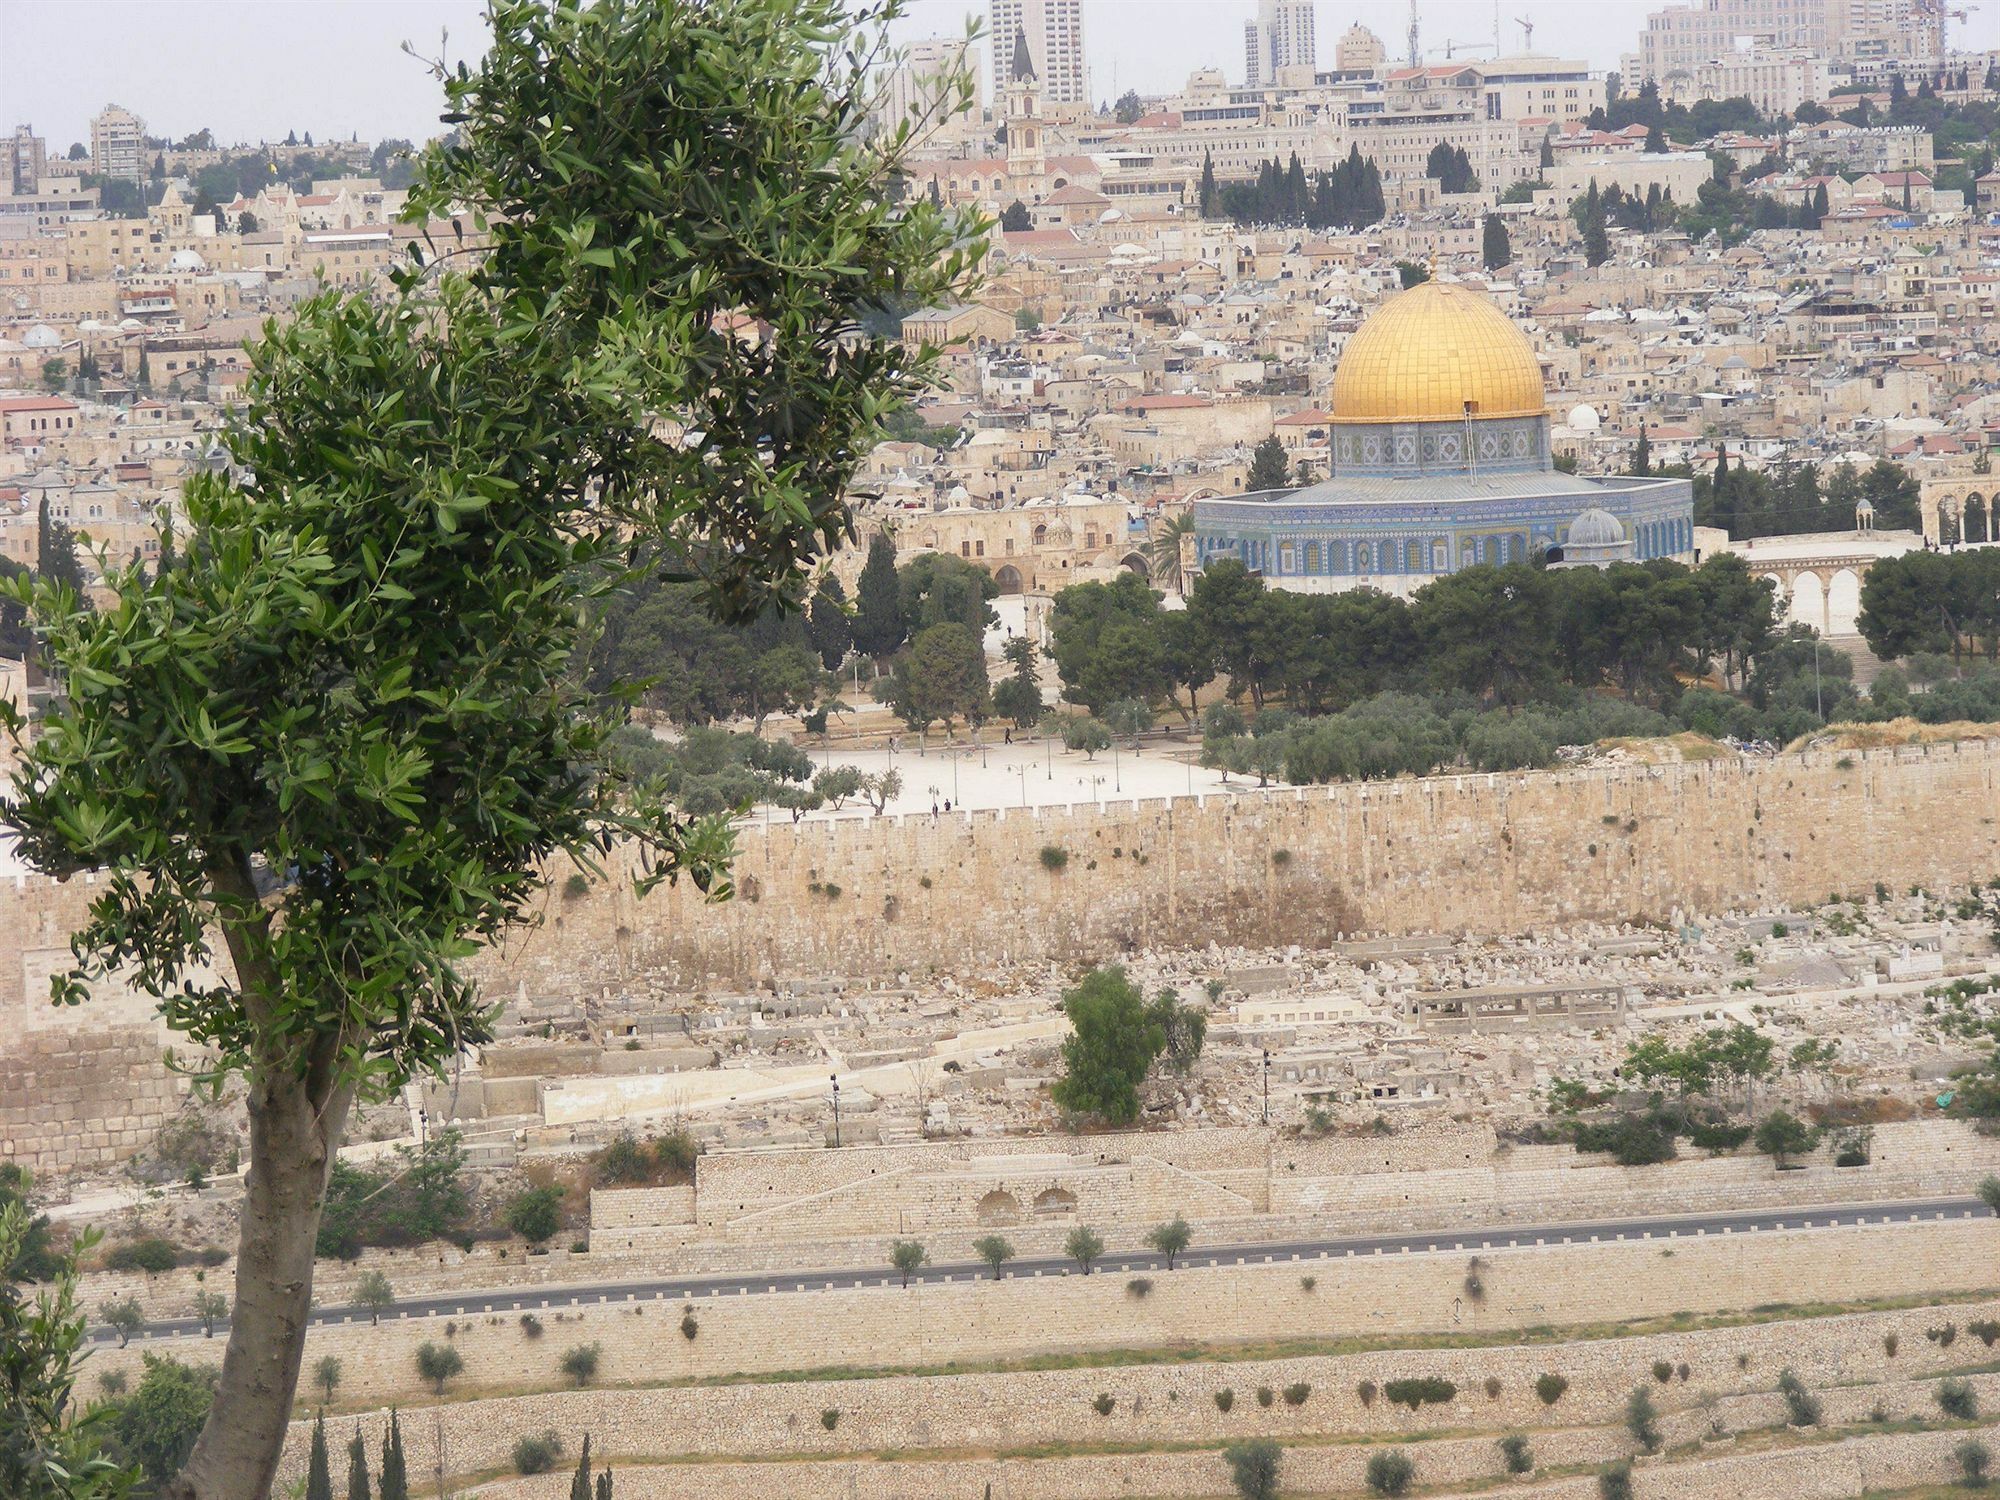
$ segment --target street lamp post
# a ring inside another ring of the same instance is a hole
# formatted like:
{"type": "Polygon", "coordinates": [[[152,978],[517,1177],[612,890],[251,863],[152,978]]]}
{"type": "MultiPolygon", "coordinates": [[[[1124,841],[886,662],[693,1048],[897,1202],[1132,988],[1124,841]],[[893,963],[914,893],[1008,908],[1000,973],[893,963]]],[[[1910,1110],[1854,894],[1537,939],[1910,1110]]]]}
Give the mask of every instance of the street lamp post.
{"type": "Polygon", "coordinates": [[[837,1075],[831,1075],[833,1114],[835,1139],[834,1144],[836,1149],[840,1148],[841,1140],[839,1106],[840,1093],[837,1075]]]}
{"type": "Polygon", "coordinates": [[[1271,1060],[1268,1048],[1262,1050],[1262,1085],[1263,1091],[1262,1120],[1266,1126],[1269,1122],[1269,1084],[1271,1060]]]}

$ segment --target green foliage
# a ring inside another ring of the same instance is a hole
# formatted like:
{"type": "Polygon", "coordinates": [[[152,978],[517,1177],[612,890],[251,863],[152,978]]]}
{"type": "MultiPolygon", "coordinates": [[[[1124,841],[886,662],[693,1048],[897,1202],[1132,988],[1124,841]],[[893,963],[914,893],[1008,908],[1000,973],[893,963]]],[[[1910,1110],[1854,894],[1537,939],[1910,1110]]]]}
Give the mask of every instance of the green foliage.
{"type": "Polygon", "coordinates": [[[837,1408],[827,1408],[822,1410],[820,1417],[822,1427],[827,1431],[832,1432],[837,1426],[841,1415],[837,1408]]]}
{"type": "Polygon", "coordinates": [[[1658,1414],[1650,1393],[1643,1386],[1634,1389],[1627,1401],[1625,1411],[1625,1424],[1628,1431],[1644,1452],[1651,1453],[1658,1449],[1661,1439],[1658,1424],[1658,1414]]]}
{"type": "Polygon", "coordinates": [[[1157,1014],[1149,1009],[1120,966],[1094,969],[1064,996],[1064,1008],[1073,1029],[1062,1045],[1063,1074],[1051,1088],[1052,1099],[1062,1109],[1073,1114],[1094,1116],[1116,1125],[1136,1119],[1139,1107],[1138,1087],[1166,1046],[1165,1030],[1157,1014]]]}
{"type": "Polygon", "coordinates": [[[1415,1476],[1415,1462],[1401,1449],[1389,1449],[1372,1452],[1367,1461],[1364,1473],[1365,1481],[1372,1495],[1395,1497],[1407,1494],[1415,1476]]]}
{"type": "Polygon", "coordinates": [[[865,655],[881,659],[898,649],[909,636],[902,610],[902,595],[895,562],[896,547],[892,536],[879,531],[870,538],[864,566],[858,580],[853,631],[854,648],[865,655]]]}
{"type": "Polygon", "coordinates": [[[1285,452],[1278,438],[1274,435],[1262,439],[1254,448],[1244,488],[1251,493],[1289,488],[1289,466],[1285,452]]]}
{"type": "Polygon", "coordinates": [[[1233,1388],[1225,1387],[1217,1390],[1213,1397],[1215,1405],[1219,1411],[1226,1414],[1233,1408],[1234,1400],[1233,1388]]]}
{"type": "Polygon", "coordinates": [[[1507,1434],[1497,1441],[1501,1452],[1506,1473],[1518,1475],[1533,1472],[1534,1460],[1529,1440],[1524,1434],[1507,1434]]]}
{"type": "Polygon", "coordinates": [[[1754,1142],[1758,1150],[1773,1157],[1780,1169],[1786,1166],[1789,1157],[1811,1151],[1816,1141],[1816,1133],[1810,1126],[1783,1110],[1774,1110],[1760,1121],[1755,1130],[1754,1142]]]}
{"type": "Polygon", "coordinates": [[[203,1290],[197,1292],[194,1299],[194,1308],[197,1319],[202,1323],[205,1336],[212,1337],[217,1322],[226,1317],[229,1310],[229,1300],[217,1292],[203,1290]]]}
{"type": "Polygon", "coordinates": [[[963,719],[972,724],[985,719],[991,708],[984,652],[979,635],[971,626],[954,621],[946,621],[919,628],[896,666],[888,690],[886,702],[912,728],[923,732],[932,722],[963,719]]]}
{"type": "Polygon", "coordinates": [[[1108,1416],[1115,1407],[1115,1399],[1107,1393],[1100,1393],[1093,1398],[1092,1405],[1099,1415],[1108,1416]]]}
{"type": "Polygon", "coordinates": [[[1064,1241],[1064,1254],[1077,1262],[1085,1275],[1090,1274],[1092,1264],[1102,1253],[1105,1247],[1102,1238],[1091,1227],[1079,1225],[1070,1231],[1064,1241]]]}
{"type": "Polygon", "coordinates": [[[921,1269],[928,1259],[928,1251],[919,1241],[900,1239],[891,1243],[890,1264],[901,1276],[903,1285],[907,1286],[912,1275],[921,1269]]]}
{"type": "Polygon", "coordinates": [[[46,1223],[30,1213],[31,1180],[17,1164],[8,1163],[0,1183],[0,1299],[0,1494],[25,1500],[120,1500],[137,1478],[131,1466],[101,1452],[109,1409],[80,1410],[74,1386],[88,1331],[76,1301],[77,1276],[73,1259],[57,1254],[46,1238],[46,1223]],[[30,1271],[42,1286],[33,1295],[23,1287],[30,1271]]]}
{"type": "Polygon", "coordinates": [[[1632,1500],[1632,1464],[1627,1460],[1618,1460],[1599,1472],[1597,1479],[1597,1490],[1600,1500],[1632,1500]]]}
{"type": "Polygon", "coordinates": [[[1968,1437],[1953,1448],[1954,1459],[1959,1467],[1961,1484],[1968,1488],[1982,1488],[1987,1484],[1992,1462],[1991,1450],[1983,1442],[1968,1437]]]}
{"type": "Polygon", "coordinates": [[[1535,1393],[1545,1406],[1552,1406],[1559,1401],[1568,1388],[1568,1382],[1565,1377],[1553,1372],[1545,1372],[1536,1379],[1535,1386],[1535,1393]]]}
{"type": "Polygon", "coordinates": [[[510,1201],[505,1219],[510,1230],[533,1245],[542,1245],[561,1228],[561,1202],[565,1192],[560,1186],[549,1185],[525,1189],[510,1201]]]}
{"type": "Polygon", "coordinates": [[[1069,861],[1068,851],[1060,846],[1051,844],[1043,846],[1038,855],[1039,861],[1043,868],[1051,874],[1059,873],[1066,868],[1069,861]]]}
{"type": "Polygon", "coordinates": [[[393,1290],[385,1274],[378,1270],[365,1273],[356,1280],[353,1294],[355,1304],[371,1312],[371,1324],[379,1324],[380,1315],[394,1305],[393,1290]]]}
{"type": "Polygon", "coordinates": [[[2000,1216],[2000,1176],[1989,1174],[1981,1179],[1977,1186],[1977,1195],[1983,1204],[1996,1216],[2000,1216]]]}
{"type": "Polygon", "coordinates": [[[110,1327],[119,1335],[120,1347],[125,1347],[134,1333],[144,1326],[144,1312],[135,1298],[127,1298],[108,1301],[100,1306],[100,1316],[106,1325],[110,1327]]]}
{"type": "Polygon", "coordinates": [[[331,1173],[316,1240],[316,1255],[351,1260],[365,1247],[413,1245],[440,1238],[463,1242],[470,1227],[471,1203],[463,1178],[465,1154],[460,1133],[448,1129],[416,1148],[398,1147],[394,1169],[381,1174],[338,1160],[331,1173]]]}
{"type": "Polygon", "coordinates": [[[420,1376],[431,1383],[435,1391],[441,1396],[448,1381],[463,1372],[463,1360],[457,1349],[451,1345],[425,1341],[415,1353],[415,1363],[420,1376]]]}
{"type": "Polygon", "coordinates": [[[332,1489],[329,1455],[324,1426],[324,1414],[316,1415],[309,1447],[308,1465],[304,1500],[332,1500],[332,1489]]]}
{"type": "Polygon", "coordinates": [[[1168,1271],[1174,1269],[1176,1258],[1188,1248],[1192,1240],[1192,1230],[1183,1216],[1176,1214],[1173,1219],[1153,1227],[1145,1237],[1145,1244],[1166,1258],[1168,1271]]]}
{"type": "Polygon", "coordinates": [[[1407,1406],[1413,1413],[1426,1404],[1447,1404],[1455,1398],[1458,1390],[1454,1382],[1438,1377],[1417,1377],[1388,1381],[1382,1386],[1383,1394],[1390,1403],[1407,1406]]]}
{"type": "Polygon", "coordinates": [[[1306,1382],[1296,1382],[1285,1387],[1282,1394],[1287,1405],[1296,1407],[1301,1406],[1310,1398],[1311,1386],[1306,1382]]]}
{"type": "Polygon", "coordinates": [[[601,1345],[594,1343],[586,1345],[576,1345],[565,1351],[558,1364],[559,1370],[579,1388],[586,1386],[597,1374],[601,1358],[601,1345]]]}
{"type": "Polygon", "coordinates": [[[1348,157],[1331,170],[1307,175],[1295,152],[1285,167],[1274,159],[1262,162],[1255,183],[1233,182],[1210,194],[1214,207],[1237,223],[1261,226],[1298,224],[1314,230],[1335,227],[1362,228],[1381,220],[1385,212],[1380,173],[1373,159],[1364,159],[1354,146],[1348,157]]]}
{"type": "MultiPolygon", "coordinates": [[[[1916,551],[1869,569],[1863,583],[1858,627],[1872,652],[1886,659],[1924,653],[1949,653],[1955,665],[2000,633],[2000,551],[1982,548],[1956,552],[1916,551]]],[[[1911,700],[1912,711],[1929,720],[1946,711],[1946,704],[1933,702],[1934,691],[1911,700]]],[[[1968,692],[1962,686],[1951,691],[1951,708],[1965,702],[1968,692]]],[[[2000,684],[1980,695],[1982,702],[2000,700],[2000,684]]]]}
{"type": "Polygon", "coordinates": [[[1973,1387],[1967,1379],[1954,1377],[1941,1380],[1934,1390],[1934,1398],[1940,1410],[1945,1416],[1958,1420],[1972,1420],[1978,1416],[1978,1400],[1973,1387]]]}
{"type": "Polygon", "coordinates": [[[1821,1404],[1809,1391],[1794,1371],[1788,1367],[1781,1371],[1778,1380],[1778,1389],[1786,1404],[1789,1424],[1796,1427],[1809,1427],[1819,1425],[1822,1413],[1821,1404]]]}
{"type": "Polygon", "coordinates": [[[512,1451],[512,1462],[516,1473],[526,1476],[546,1473],[553,1470],[562,1452],[561,1440],[554,1430],[550,1429],[542,1433],[524,1435],[517,1440],[512,1451]]]}
{"type": "Polygon", "coordinates": [[[999,226],[1004,232],[1015,233],[1031,230],[1033,226],[1032,214],[1025,204],[1017,199],[1006,207],[1000,217],[999,226]]]}
{"type": "Polygon", "coordinates": [[[1061,737],[1067,750],[1083,752],[1087,759],[1094,759],[1095,754],[1110,747],[1114,739],[1110,727],[1102,721],[1092,716],[1070,716],[1062,721],[1061,737]]]}
{"type": "Polygon", "coordinates": [[[1222,1456],[1230,1472],[1231,1482],[1240,1500],[1276,1500],[1283,1452],[1277,1444],[1266,1438],[1225,1447],[1222,1456]]]}
{"type": "Polygon", "coordinates": [[[104,1263],[107,1270],[125,1272],[137,1271],[149,1274],[160,1274],[177,1268],[182,1262],[181,1251],[172,1243],[155,1235],[139,1239],[124,1241],[112,1246],[105,1254],[104,1263]]]}
{"type": "Polygon", "coordinates": [[[332,1355],[324,1355],[314,1365],[313,1380],[322,1390],[326,1401],[331,1402],[342,1378],[343,1366],[339,1358],[332,1355]]]}
{"type": "Polygon", "coordinates": [[[144,1373],[131,1394],[115,1404],[107,1421],[110,1447],[124,1461],[138,1465],[150,1485],[157,1488],[177,1473],[185,1462],[216,1398],[216,1370],[186,1365],[177,1360],[148,1354],[144,1358],[144,1373]]]}
{"type": "Polygon", "coordinates": [[[1002,1266],[1016,1255],[1015,1248],[1005,1237],[997,1234],[987,1234],[973,1241],[972,1248],[976,1256],[991,1268],[995,1280],[1000,1279],[1002,1266]]]}
{"type": "Polygon", "coordinates": [[[400,1432],[399,1414],[392,1408],[389,1430],[384,1434],[379,1484],[378,1500],[409,1500],[406,1459],[400,1432]]]}
{"type": "Polygon", "coordinates": [[[348,1475],[344,1500],[373,1500],[368,1470],[366,1442],[358,1426],[348,1445],[348,1475]]]}

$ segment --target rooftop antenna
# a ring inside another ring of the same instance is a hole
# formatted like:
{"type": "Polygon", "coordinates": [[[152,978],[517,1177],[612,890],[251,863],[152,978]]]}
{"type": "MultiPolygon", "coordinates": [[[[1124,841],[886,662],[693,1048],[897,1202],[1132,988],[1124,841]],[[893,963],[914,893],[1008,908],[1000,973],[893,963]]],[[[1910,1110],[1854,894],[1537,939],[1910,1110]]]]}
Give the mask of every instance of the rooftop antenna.
{"type": "Polygon", "coordinates": [[[1422,60],[1417,0],[1411,0],[1408,36],[1409,66],[1413,68],[1422,68],[1422,60]]]}

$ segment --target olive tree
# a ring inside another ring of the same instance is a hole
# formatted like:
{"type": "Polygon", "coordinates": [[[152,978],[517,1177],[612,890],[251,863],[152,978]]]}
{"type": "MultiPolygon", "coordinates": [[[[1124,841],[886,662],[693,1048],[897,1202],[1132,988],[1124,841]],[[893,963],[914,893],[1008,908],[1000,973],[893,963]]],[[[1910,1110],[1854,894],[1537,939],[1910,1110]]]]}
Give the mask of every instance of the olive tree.
{"type": "Polygon", "coordinates": [[[270,1491],[300,1372],[323,1193],[353,1105],[443,1067],[487,1025],[461,961],[534,912],[559,861],[632,871],[639,888],[678,877],[717,897],[729,892],[727,824],[688,817],[604,766],[616,714],[584,696],[578,666],[589,607],[647,573],[698,582],[712,610],[731,622],[804,603],[816,561],[853,532],[848,483],[883,421],[932,376],[936,355],[884,337],[883,310],[960,296],[980,251],[979,233],[927,200],[892,203],[913,132],[866,130],[882,29],[900,0],[849,7],[840,0],[493,0],[484,59],[442,75],[451,136],[429,147],[416,167],[409,257],[374,297],[323,289],[250,352],[243,409],[221,437],[229,461],[184,487],[189,533],[169,570],[112,569],[108,603],[93,613],[57,578],[0,584],[28,607],[63,695],[36,728],[5,715],[24,764],[0,817],[20,827],[22,853],[43,872],[103,871],[54,999],[77,1004],[114,968],[154,997],[212,1087],[241,1075],[251,1132],[233,1311],[212,1416],[164,1500],[251,1500],[270,1491]]]}

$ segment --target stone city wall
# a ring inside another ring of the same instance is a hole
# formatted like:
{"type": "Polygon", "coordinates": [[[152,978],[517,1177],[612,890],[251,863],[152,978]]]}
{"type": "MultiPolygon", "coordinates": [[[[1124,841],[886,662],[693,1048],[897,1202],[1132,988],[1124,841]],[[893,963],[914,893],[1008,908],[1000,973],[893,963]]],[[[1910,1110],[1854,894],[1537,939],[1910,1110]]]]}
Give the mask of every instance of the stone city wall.
{"type": "MultiPolygon", "coordinates": [[[[939,1495],[987,1496],[991,1500],[1100,1500],[1109,1495],[1212,1497],[1230,1493],[1229,1473],[1218,1453],[1144,1454],[1061,1459],[953,1460],[882,1463],[866,1460],[782,1465],[759,1464],[620,1467],[615,1471],[619,1500],[762,1500],[779,1491],[792,1500],[935,1500],[939,1495]]],[[[1728,1500],[1781,1495],[1790,1500],[1831,1500],[1948,1481],[1959,1473],[1953,1451],[1967,1433],[1952,1431],[1874,1435],[1825,1444],[1789,1444],[1773,1450],[1639,1465],[1632,1474],[1635,1500],[1728,1500]]],[[[1282,1471],[1284,1492],[1293,1495],[1350,1495],[1362,1493],[1367,1449],[1305,1446],[1286,1450],[1282,1471]]],[[[1439,1439],[1410,1447],[1420,1484],[1490,1481],[1501,1468],[1492,1439],[1439,1439]]],[[[1630,1449],[1615,1432],[1536,1434],[1533,1449],[1540,1466],[1594,1465],[1630,1449]]],[[[1595,1500],[1599,1492],[1594,1474],[1510,1485],[1506,1492],[1526,1500],[1595,1500]]],[[[493,1500],[563,1500],[569,1475],[495,1480],[480,1491],[493,1500]]],[[[1494,1494],[1488,1482],[1469,1492],[1428,1491],[1443,1500],[1494,1494]]],[[[1669,1421],[1662,1429],[1670,1443],[1687,1439],[1685,1428],[1669,1421]]],[[[2000,1430],[1982,1427],[1973,1433],[1992,1446],[2000,1430]]]]}
{"type": "MultiPolygon", "coordinates": [[[[1054,1352],[1231,1344],[1273,1338],[1394,1337],[1441,1331],[1491,1331],[1750,1308],[1770,1304],[1983,1292],[1992,1288],[2000,1227],[1984,1220],[1492,1249],[1471,1238],[1465,1251],[1388,1253],[1153,1273],[1148,1295],[1133,1295],[1123,1274],[980,1277],[935,1284],[630,1300],[611,1292],[521,1294],[518,1305],[541,1320],[542,1336],[526,1337],[515,1310],[453,1318],[396,1316],[375,1327],[363,1316],[312,1330],[305,1367],[329,1352],[343,1361],[343,1398],[372,1402],[409,1401],[422,1393],[413,1358],[419,1345],[451,1336],[465,1363],[461,1390],[507,1391],[558,1380],[556,1361],[573,1344],[599,1343],[602,1383],[647,1383],[831,1367],[888,1368],[1015,1359],[1054,1352]],[[1483,1258],[1481,1299],[1468,1299],[1463,1285],[1473,1253],[1483,1258]],[[685,1339],[679,1328],[684,1307],[692,1307],[698,1335],[685,1339]]],[[[196,1338],[145,1340],[97,1355],[106,1368],[136,1368],[142,1351],[170,1347],[193,1358],[220,1354],[221,1342],[196,1338]]],[[[1911,1314],[1901,1340],[1909,1356],[1922,1356],[1921,1320],[1934,1314],[1911,1314]]],[[[1510,1353],[1528,1364],[1553,1356],[1529,1346],[1510,1353]]],[[[1845,1358],[1869,1357],[1863,1340],[1845,1358]]]]}
{"type": "Polygon", "coordinates": [[[740,835],[736,901],[712,905],[683,885],[635,899],[629,881],[605,881],[574,901],[548,897],[542,921],[476,962],[492,987],[564,994],[650,973],[689,987],[804,974],[889,975],[1026,961],[1099,962],[1132,950],[1223,944],[1324,944],[1357,932],[1516,931],[1576,920],[1668,920],[1675,913],[1775,906],[1890,886],[1962,884],[2000,874],[2000,744],[1974,740],[1873,751],[1397,781],[1061,808],[747,824],[740,835]],[[1051,845],[1069,856],[1059,874],[1044,868],[1040,852],[1051,845]]]}
{"type": "MultiPolygon", "coordinates": [[[[1353,1355],[980,1375],[927,1375],[646,1389],[610,1388],[448,1402],[439,1409],[448,1459],[458,1472],[503,1467],[518,1435],[553,1430],[573,1443],[587,1429],[599,1454],[643,1461],[680,1457],[830,1459],[854,1453],[980,1449],[998,1452],[1053,1445],[1159,1446],[1231,1442],[1259,1436],[1290,1442],[1412,1442],[1434,1458],[1451,1450],[1421,1439],[1441,1431],[1534,1430],[1537,1458],[1549,1467],[1565,1442],[1585,1445],[1593,1462],[1631,1450],[1620,1423],[1631,1390],[1647,1387],[1667,1421],[1669,1438],[1770,1427],[1783,1421],[1785,1405],[1774,1389],[1779,1372],[1789,1368],[1818,1393],[1829,1426],[1935,1414],[1935,1376],[1977,1364],[1983,1348],[1968,1334],[1952,1358],[1921,1336],[1937,1312],[1868,1315],[1539,1347],[1449,1351],[1395,1350],[1353,1355]],[[1382,1385],[1414,1374],[1449,1379],[1459,1388],[1452,1401],[1413,1413],[1380,1395],[1382,1385]],[[1556,1403],[1542,1403],[1532,1385],[1546,1371],[1570,1382],[1556,1403]],[[1308,1388],[1302,1403],[1259,1399],[1259,1388],[1281,1394],[1297,1382],[1308,1388]],[[1883,1352],[1888,1331],[1905,1341],[1893,1359],[1883,1352]],[[1676,1371],[1661,1383],[1653,1366],[1662,1360],[1676,1371]],[[1362,1380],[1378,1388],[1373,1401],[1360,1400],[1362,1380]],[[1215,1399],[1226,1388],[1234,1398],[1225,1413],[1215,1399]],[[1112,1399],[1108,1414],[1096,1410],[1100,1395],[1112,1399]]],[[[405,1421],[413,1465],[433,1463],[435,1424],[405,1421]]],[[[1970,1376],[1983,1408],[2000,1398],[2000,1374],[1970,1376]]],[[[302,1469],[311,1428],[300,1421],[289,1444],[290,1463],[302,1469]]],[[[351,1419],[377,1444],[387,1413],[376,1409],[351,1419]]],[[[1425,1462],[1429,1483],[1487,1471],[1440,1472],[1425,1462]]],[[[1488,1438],[1476,1462],[1495,1458],[1488,1438]]]]}

